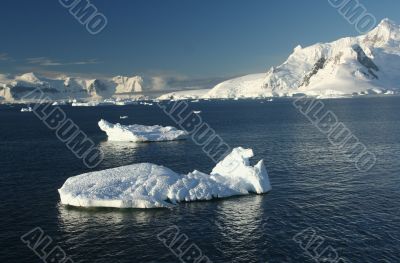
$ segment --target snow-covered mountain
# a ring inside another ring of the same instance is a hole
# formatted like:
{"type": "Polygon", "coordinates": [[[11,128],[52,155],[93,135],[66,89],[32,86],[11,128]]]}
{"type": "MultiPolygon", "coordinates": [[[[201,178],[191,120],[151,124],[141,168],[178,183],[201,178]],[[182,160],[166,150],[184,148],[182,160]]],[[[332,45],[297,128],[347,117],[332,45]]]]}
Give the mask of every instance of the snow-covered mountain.
{"type": "Polygon", "coordinates": [[[297,46],[289,57],[282,65],[272,68],[265,74],[250,75],[223,82],[212,89],[204,96],[208,98],[262,97],[283,96],[290,96],[301,94],[323,98],[371,94],[387,94],[400,93],[400,26],[385,18],[377,27],[364,36],[342,38],[330,43],[320,43],[304,48],[297,46]]]}
{"type": "Polygon", "coordinates": [[[112,98],[124,99],[141,98],[177,99],[218,98],[230,98],[285,97],[296,96],[302,94],[324,98],[372,94],[400,94],[400,26],[385,18],[377,27],[365,35],[343,38],[330,43],[320,43],[304,48],[297,46],[293,52],[283,64],[272,68],[266,73],[249,75],[225,81],[208,90],[197,88],[211,87],[216,84],[198,85],[183,81],[170,81],[157,77],[145,80],[139,76],[130,77],[118,76],[113,78],[91,79],[65,76],[54,78],[44,78],[31,73],[15,76],[0,74],[0,102],[20,102],[25,95],[36,88],[40,88],[50,100],[65,100],[72,99],[96,101],[112,98]],[[196,88],[187,89],[192,86],[196,88]]]}
{"type": "Polygon", "coordinates": [[[203,97],[204,97],[205,94],[211,90],[209,89],[198,89],[194,90],[188,90],[178,91],[172,92],[165,94],[162,95],[157,98],[159,100],[180,100],[195,99],[199,99],[203,97]]]}
{"type": "Polygon", "coordinates": [[[130,77],[119,76],[109,79],[89,79],[63,76],[56,78],[49,78],[39,77],[32,73],[29,73],[17,76],[0,75],[0,96],[3,100],[11,102],[20,100],[27,94],[37,88],[40,88],[50,100],[75,99],[97,100],[109,98],[116,95],[130,94],[134,95],[143,91],[143,80],[140,76],[130,77]]]}

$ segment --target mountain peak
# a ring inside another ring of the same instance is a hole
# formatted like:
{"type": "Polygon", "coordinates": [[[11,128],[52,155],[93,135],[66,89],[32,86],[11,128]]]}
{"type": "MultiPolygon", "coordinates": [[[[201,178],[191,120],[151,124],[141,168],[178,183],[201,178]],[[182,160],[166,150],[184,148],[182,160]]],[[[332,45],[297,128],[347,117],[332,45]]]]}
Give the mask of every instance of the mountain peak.
{"type": "Polygon", "coordinates": [[[386,29],[398,28],[398,26],[394,21],[389,19],[390,18],[385,18],[378,24],[377,28],[388,28],[386,29]]]}
{"type": "Polygon", "coordinates": [[[376,46],[383,46],[388,44],[394,40],[396,41],[400,41],[400,26],[398,25],[393,21],[387,18],[385,18],[379,23],[377,27],[376,27],[366,35],[364,40],[367,44],[368,43],[372,44],[376,46]]]}
{"type": "Polygon", "coordinates": [[[26,73],[22,75],[18,76],[17,75],[17,80],[19,80],[33,83],[40,82],[40,81],[37,77],[33,72],[29,72],[31,73],[26,73]]]}
{"type": "Polygon", "coordinates": [[[382,21],[378,24],[381,25],[392,25],[397,26],[396,22],[395,22],[392,20],[386,17],[387,18],[382,19],[382,21]]]}

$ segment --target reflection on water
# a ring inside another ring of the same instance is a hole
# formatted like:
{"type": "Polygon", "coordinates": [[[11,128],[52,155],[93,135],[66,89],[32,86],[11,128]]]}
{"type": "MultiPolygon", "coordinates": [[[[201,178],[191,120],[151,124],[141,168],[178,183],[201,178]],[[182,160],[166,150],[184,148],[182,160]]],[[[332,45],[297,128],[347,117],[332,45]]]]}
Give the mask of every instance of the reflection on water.
{"type": "MultiPolygon", "coordinates": [[[[176,156],[184,156],[186,151],[185,147],[190,141],[173,141],[157,143],[149,142],[141,142],[137,143],[133,142],[124,142],[102,141],[99,144],[99,148],[104,154],[104,160],[102,163],[100,168],[105,167],[114,167],[133,164],[134,163],[149,162],[161,165],[163,165],[163,161],[167,161],[169,158],[174,159],[176,164],[176,156]],[[167,157],[163,159],[157,158],[160,154],[164,154],[167,157]],[[170,151],[174,148],[174,152],[170,151]]],[[[168,167],[173,169],[175,167],[168,167]]]]}
{"type": "Polygon", "coordinates": [[[238,197],[220,203],[216,212],[216,221],[223,237],[229,240],[234,240],[241,242],[246,240],[251,241],[254,236],[254,232],[262,228],[262,216],[264,212],[262,206],[262,201],[265,200],[262,196],[254,195],[247,197],[238,197]]]}
{"type": "Polygon", "coordinates": [[[164,209],[152,209],[148,210],[136,209],[124,209],[102,208],[78,208],[70,206],[65,206],[60,204],[58,205],[59,215],[59,223],[66,231],[94,224],[101,226],[105,226],[114,227],[124,223],[126,220],[136,225],[147,224],[153,223],[159,219],[165,213],[164,209]]]}
{"type": "Polygon", "coordinates": [[[244,262],[249,259],[257,258],[257,255],[253,253],[259,242],[260,236],[264,229],[265,220],[267,217],[262,206],[263,202],[267,201],[267,195],[262,196],[252,195],[251,196],[241,197],[230,199],[220,203],[216,211],[215,222],[217,229],[218,239],[222,241],[217,244],[217,248],[225,253],[229,253],[234,258],[236,258],[235,262],[244,262]],[[238,246],[245,247],[246,253],[239,253],[236,249],[238,246]]]}
{"type": "Polygon", "coordinates": [[[146,147],[146,143],[125,142],[104,141],[101,141],[99,145],[100,150],[104,153],[104,155],[110,158],[112,158],[116,156],[121,157],[121,156],[132,155],[142,147],[146,147]]]}

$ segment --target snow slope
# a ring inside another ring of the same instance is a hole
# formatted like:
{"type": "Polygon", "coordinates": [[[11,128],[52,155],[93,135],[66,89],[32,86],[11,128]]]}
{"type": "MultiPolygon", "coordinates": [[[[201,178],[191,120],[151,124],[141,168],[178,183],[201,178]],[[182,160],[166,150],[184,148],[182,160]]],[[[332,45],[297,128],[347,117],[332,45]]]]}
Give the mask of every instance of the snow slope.
{"type": "Polygon", "coordinates": [[[120,123],[114,124],[110,123],[104,120],[100,120],[98,124],[101,130],[107,133],[109,141],[114,141],[143,142],[153,142],[168,141],[185,139],[188,135],[185,131],[179,130],[173,127],[168,126],[164,127],[156,125],[157,126],[131,125],[127,125],[129,126],[118,124],[120,123]]]}
{"type": "Polygon", "coordinates": [[[204,97],[209,98],[229,98],[248,97],[252,97],[267,96],[266,91],[263,87],[263,85],[265,74],[253,74],[245,76],[226,81],[219,84],[209,91],[204,97]]]}
{"type": "Polygon", "coordinates": [[[168,207],[178,202],[187,201],[210,200],[214,198],[221,198],[252,193],[262,194],[271,191],[271,186],[267,172],[262,160],[253,167],[249,165],[249,158],[253,157],[253,151],[249,149],[237,148],[214,168],[210,175],[197,171],[183,175],[178,174],[168,168],[148,163],[137,164],[95,172],[88,173],[69,178],[59,191],[62,204],[80,207],[104,207],[127,208],[145,208],[168,207]]]}
{"type": "Polygon", "coordinates": [[[159,100],[172,100],[170,99],[179,100],[194,99],[198,99],[202,97],[211,90],[209,89],[199,89],[197,90],[186,90],[173,92],[165,94],[157,98],[159,100]]]}
{"type": "Polygon", "coordinates": [[[377,27],[364,36],[342,38],[330,43],[320,43],[304,48],[299,45],[283,64],[272,68],[265,74],[250,75],[221,83],[204,96],[210,98],[290,96],[298,94],[321,97],[321,98],[384,93],[391,94],[400,92],[400,27],[388,19],[384,19],[377,27]]]}

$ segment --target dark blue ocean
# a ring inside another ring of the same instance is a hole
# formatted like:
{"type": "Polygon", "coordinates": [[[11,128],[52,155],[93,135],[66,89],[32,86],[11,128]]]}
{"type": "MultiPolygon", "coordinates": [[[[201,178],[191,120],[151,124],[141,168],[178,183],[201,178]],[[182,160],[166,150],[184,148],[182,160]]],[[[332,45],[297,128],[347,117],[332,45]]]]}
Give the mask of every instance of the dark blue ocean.
{"type": "MultiPolygon", "coordinates": [[[[324,241],[316,251],[329,247],[348,262],[400,262],[400,97],[325,100],[326,108],[333,111],[338,117],[377,157],[377,164],[369,172],[361,172],[315,127],[287,99],[262,103],[258,100],[222,101],[208,101],[190,104],[194,110],[201,110],[203,119],[232,147],[241,146],[253,149],[255,154],[252,163],[264,158],[274,190],[264,196],[252,195],[208,202],[184,203],[172,209],[139,210],[135,209],[77,209],[60,205],[58,190],[69,177],[90,171],[33,113],[20,113],[21,106],[0,106],[0,262],[44,262],[21,241],[21,236],[37,226],[53,239],[52,247],[58,245],[76,262],[181,262],[157,237],[158,233],[174,225],[213,262],[324,262],[313,258],[292,238],[309,227],[324,241]]],[[[107,136],[96,126],[99,119],[126,124],[163,125],[176,125],[156,106],[130,105],[81,108],[61,106],[66,113],[105,153],[104,161],[95,169],[99,170],[142,162],[150,162],[166,166],[182,174],[195,170],[210,172],[215,164],[190,140],[164,143],[118,144],[107,142],[107,136]],[[122,115],[129,115],[129,119],[119,120],[122,115]]]]}

